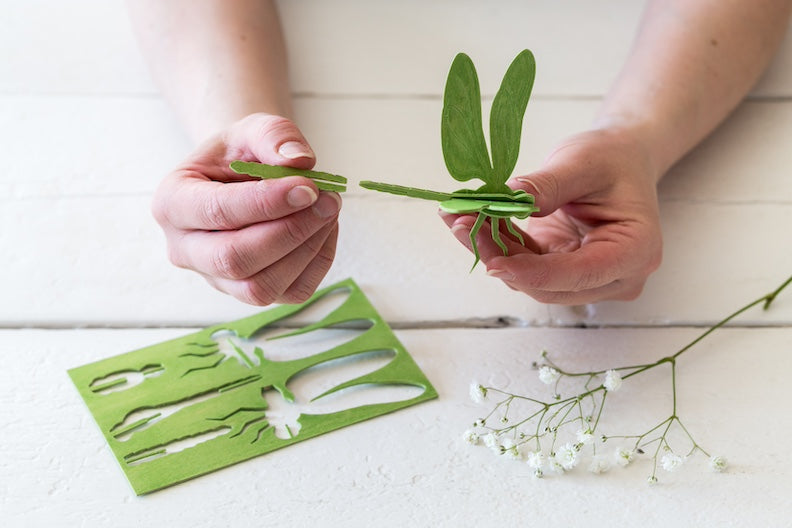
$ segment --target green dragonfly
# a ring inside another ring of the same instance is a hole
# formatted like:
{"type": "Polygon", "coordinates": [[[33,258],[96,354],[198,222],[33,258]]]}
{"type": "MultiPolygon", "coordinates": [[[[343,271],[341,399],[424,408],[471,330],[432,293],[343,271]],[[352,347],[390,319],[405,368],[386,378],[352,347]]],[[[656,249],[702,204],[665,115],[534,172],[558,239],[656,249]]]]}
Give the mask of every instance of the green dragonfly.
{"type": "Polygon", "coordinates": [[[437,201],[443,211],[456,214],[478,214],[470,233],[470,238],[475,258],[473,268],[481,261],[475,238],[486,220],[490,218],[492,238],[506,256],[509,252],[500,235],[500,219],[504,221],[507,230],[524,246],[524,240],[512,223],[511,218],[524,219],[539,210],[534,204],[534,196],[521,190],[513,191],[506,184],[517,162],[523,118],[530,96],[535,76],[535,60],[531,51],[526,49],[519,53],[509,67],[492,104],[490,122],[491,162],[483,131],[480,88],[475,66],[468,55],[461,53],[456,56],[451,66],[445,86],[441,126],[442,150],[446,166],[451,176],[458,181],[481,180],[484,184],[476,190],[464,189],[447,193],[363,180],[360,185],[367,189],[416,198],[437,201]]]}

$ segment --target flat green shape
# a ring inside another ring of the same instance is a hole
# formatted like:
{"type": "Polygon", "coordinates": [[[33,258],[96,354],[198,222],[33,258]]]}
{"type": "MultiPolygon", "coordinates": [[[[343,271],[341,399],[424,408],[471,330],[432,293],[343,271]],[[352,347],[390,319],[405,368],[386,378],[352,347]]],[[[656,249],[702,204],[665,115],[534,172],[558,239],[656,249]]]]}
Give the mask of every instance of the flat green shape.
{"type": "Polygon", "coordinates": [[[243,174],[262,179],[276,179],[291,176],[302,176],[313,180],[319,190],[338,192],[344,192],[346,189],[347,178],[343,176],[325,172],[281,166],[277,166],[254,162],[248,162],[237,160],[230,163],[230,168],[235,172],[239,174],[243,174]]]}
{"type": "Polygon", "coordinates": [[[244,319],[216,325],[188,335],[69,370],[69,374],[107,441],[136,494],[145,494],[340,428],[435,398],[437,392],[354,281],[348,279],[319,291],[303,304],[279,306],[244,319]],[[277,391],[287,402],[295,399],[287,385],[292,378],[312,367],[343,358],[353,361],[370,353],[383,351],[393,355],[384,366],[339,384],[317,396],[312,402],[344,389],[368,390],[372,387],[401,385],[419,388],[421,394],[404,400],[364,405],[326,414],[300,414],[298,433],[289,432],[290,438],[279,438],[265,416],[268,406],[265,396],[277,391]],[[233,345],[241,360],[221,353],[219,343],[211,336],[220,331],[231,331],[241,339],[248,339],[329,295],[346,293],[343,303],[319,321],[275,337],[281,338],[362,322],[372,325],[349,341],[300,359],[273,362],[260,347],[250,354],[233,345]],[[169,453],[168,447],[184,440],[203,436],[212,437],[191,447],[169,453]],[[137,375],[142,381],[127,388],[127,378],[122,376],[137,375]],[[145,418],[134,419],[136,413],[149,413],[145,418]],[[176,405],[181,406],[174,412],[168,412],[176,405]],[[104,382],[113,375],[119,379],[104,382]]]}

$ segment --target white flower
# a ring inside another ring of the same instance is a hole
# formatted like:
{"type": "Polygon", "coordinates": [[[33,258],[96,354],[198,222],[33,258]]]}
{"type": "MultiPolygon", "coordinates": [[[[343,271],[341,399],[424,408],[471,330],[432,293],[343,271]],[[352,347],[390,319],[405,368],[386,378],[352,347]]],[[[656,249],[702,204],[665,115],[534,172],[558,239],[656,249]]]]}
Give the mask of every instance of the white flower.
{"type": "Polygon", "coordinates": [[[614,458],[617,464],[623,467],[627,466],[634,458],[634,451],[624,448],[618,448],[614,454],[614,458]]]}
{"type": "Polygon", "coordinates": [[[475,403],[482,403],[487,395],[487,389],[480,384],[474,382],[470,384],[469,392],[471,400],[475,403]]]}
{"type": "Polygon", "coordinates": [[[593,457],[589,466],[588,470],[593,473],[598,474],[606,472],[610,469],[610,463],[604,456],[598,455],[593,457]]]}
{"type": "Polygon", "coordinates": [[[661,460],[661,462],[663,469],[669,472],[675,471],[683,462],[682,458],[672,452],[667,452],[669,453],[664,454],[661,460]]]}
{"type": "Polygon", "coordinates": [[[506,455],[509,459],[515,459],[515,460],[520,458],[520,453],[518,447],[513,440],[507,438],[502,441],[501,448],[502,454],[506,455]]]}
{"type": "Polygon", "coordinates": [[[477,445],[479,442],[479,435],[476,431],[468,429],[463,433],[463,437],[464,441],[472,445],[477,445]]]}
{"type": "Polygon", "coordinates": [[[582,430],[582,429],[577,431],[576,435],[577,437],[577,443],[583,445],[589,444],[593,441],[593,437],[592,433],[590,429],[582,430]]]}
{"type": "Polygon", "coordinates": [[[558,380],[561,375],[559,371],[551,367],[547,366],[542,366],[539,371],[539,378],[543,383],[548,385],[552,384],[558,380]]]}
{"type": "Polygon", "coordinates": [[[560,447],[554,456],[554,461],[558,463],[564,470],[569,470],[575,467],[578,462],[578,453],[573,444],[567,443],[560,447]]]}
{"type": "Polygon", "coordinates": [[[544,465],[544,454],[540,451],[533,451],[526,454],[526,462],[531,468],[542,471],[541,470],[544,465]]]}
{"type": "Polygon", "coordinates": [[[712,470],[716,472],[721,472],[725,470],[728,465],[728,461],[724,457],[720,456],[712,456],[709,461],[709,465],[712,470]]]}
{"type": "Polygon", "coordinates": [[[650,486],[657,484],[658,480],[655,475],[652,475],[647,478],[647,481],[650,486]]]}
{"type": "Polygon", "coordinates": [[[613,370],[608,370],[605,375],[605,379],[603,385],[607,391],[612,392],[618,391],[622,384],[622,379],[620,375],[617,371],[613,370]]]}
{"type": "Polygon", "coordinates": [[[563,466],[553,457],[548,459],[547,468],[550,472],[560,475],[564,474],[565,470],[563,466]]]}
{"type": "Polygon", "coordinates": [[[498,442],[497,436],[493,433],[489,433],[485,435],[484,434],[483,438],[484,445],[490,449],[500,451],[500,446],[498,442]]]}

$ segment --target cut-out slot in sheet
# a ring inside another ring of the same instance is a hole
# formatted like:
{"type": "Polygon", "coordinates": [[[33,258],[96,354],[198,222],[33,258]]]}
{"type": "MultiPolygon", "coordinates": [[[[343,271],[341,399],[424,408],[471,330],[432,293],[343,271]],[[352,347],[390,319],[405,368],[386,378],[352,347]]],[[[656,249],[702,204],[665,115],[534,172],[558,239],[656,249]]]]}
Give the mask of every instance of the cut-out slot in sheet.
{"type": "Polygon", "coordinates": [[[434,388],[356,284],[350,278],[317,292],[311,299],[301,305],[283,305],[237,321],[216,325],[192,334],[73,369],[68,372],[137,494],[151,492],[369,418],[379,416],[438,396],[434,388]],[[276,329],[289,317],[333,298],[332,309],[317,322],[294,329],[276,329]],[[306,342],[316,347],[315,352],[306,352],[306,342]],[[358,329],[349,330],[350,322],[358,329]]]}

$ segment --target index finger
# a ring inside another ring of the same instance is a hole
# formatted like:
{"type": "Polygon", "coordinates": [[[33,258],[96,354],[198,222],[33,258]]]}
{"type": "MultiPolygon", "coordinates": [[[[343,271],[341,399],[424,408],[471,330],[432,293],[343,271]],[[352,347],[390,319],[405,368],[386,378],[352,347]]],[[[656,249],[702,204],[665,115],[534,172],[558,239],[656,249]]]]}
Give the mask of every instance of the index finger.
{"type": "Polygon", "coordinates": [[[166,177],[156,195],[152,208],[155,217],[162,226],[166,224],[182,230],[205,230],[209,231],[234,230],[256,223],[279,219],[311,206],[318,198],[318,189],[310,179],[298,176],[267,180],[224,182],[212,181],[196,172],[182,171],[166,177]]]}

